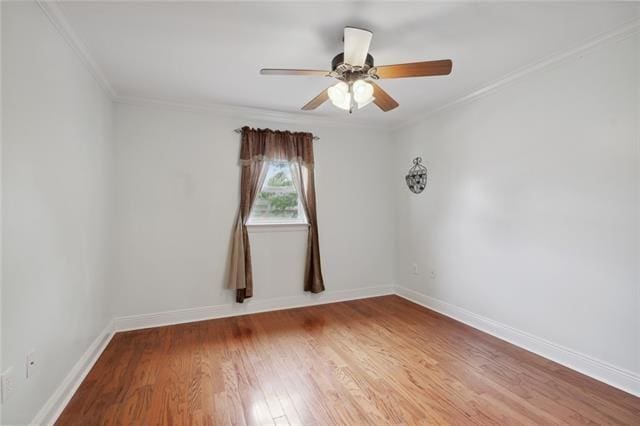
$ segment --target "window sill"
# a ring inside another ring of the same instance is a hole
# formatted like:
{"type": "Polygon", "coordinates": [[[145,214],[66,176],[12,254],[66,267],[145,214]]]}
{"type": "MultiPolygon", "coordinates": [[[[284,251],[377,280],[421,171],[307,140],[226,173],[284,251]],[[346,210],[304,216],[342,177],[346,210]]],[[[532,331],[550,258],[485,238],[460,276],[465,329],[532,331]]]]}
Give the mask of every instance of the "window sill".
{"type": "Polygon", "coordinates": [[[310,226],[306,223],[247,223],[246,226],[249,233],[276,232],[296,232],[307,231],[310,226]]]}

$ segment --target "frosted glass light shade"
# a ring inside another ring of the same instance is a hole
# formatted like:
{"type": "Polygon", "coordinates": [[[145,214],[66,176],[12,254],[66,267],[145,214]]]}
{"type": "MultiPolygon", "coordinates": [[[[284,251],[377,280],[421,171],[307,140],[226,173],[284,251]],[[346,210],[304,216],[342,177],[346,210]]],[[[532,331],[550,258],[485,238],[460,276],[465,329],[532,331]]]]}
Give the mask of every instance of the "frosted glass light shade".
{"type": "Polygon", "coordinates": [[[347,93],[344,98],[340,101],[339,102],[333,101],[332,100],[333,105],[337,107],[345,110],[349,110],[351,107],[351,94],[347,93]]]}
{"type": "Polygon", "coordinates": [[[343,102],[344,98],[349,94],[349,87],[347,83],[341,81],[336,84],[328,89],[328,93],[330,100],[334,103],[339,103],[343,102]]]}
{"type": "Polygon", "coordinates": [[[361,109],[365,107],[375,100],[375,97],[370,97],[367,101],[363,102],[359,102],[357,103],[358,107],[358,109],[361,109]]]}
{"type": "Polygon", "coordinates": [[[354,99],[358,104],[367,104],[371,101],[373,94],[374,90],[372,85],[363,80],[359,80],[354,82],[352,87],[354,99]]]}
{"type": "Polygon", "coordinates": [[[328,89],[328,95],[331,101],[336,107],[347,110],[350,108],[351,100],[351,95],[349,91],[349,85],[346,83],[341,81],[336,84],[328,89]]]}

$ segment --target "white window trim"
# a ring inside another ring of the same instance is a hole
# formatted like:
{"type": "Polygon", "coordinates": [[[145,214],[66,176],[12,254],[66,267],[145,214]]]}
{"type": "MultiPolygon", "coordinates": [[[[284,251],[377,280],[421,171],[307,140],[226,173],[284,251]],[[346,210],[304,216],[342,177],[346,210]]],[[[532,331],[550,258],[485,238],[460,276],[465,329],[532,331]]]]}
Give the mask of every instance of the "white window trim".
{"type": "Polygon", "coordinates": [[[284,223],[268,222],[252,222],[246,224],[247,229],[249,233],[278,232],[298,232],[307,231],[309,227],[309,224],[305,222],[296,223],[288,222],[284,223]]]}

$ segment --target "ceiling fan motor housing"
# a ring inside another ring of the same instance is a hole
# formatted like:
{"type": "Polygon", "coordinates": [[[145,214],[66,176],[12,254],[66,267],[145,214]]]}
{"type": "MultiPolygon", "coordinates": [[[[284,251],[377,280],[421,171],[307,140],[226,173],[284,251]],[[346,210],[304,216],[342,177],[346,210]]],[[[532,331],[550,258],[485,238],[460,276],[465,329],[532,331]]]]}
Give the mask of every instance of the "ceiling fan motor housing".
{"type": "Polygon", "coordinates": [[[368,76],[368,70],[374,67],[374,59],[371,54],[367,54],[363,67],[353,66],[344,62],[344,53],[340,53],[333,58],[331,66],[332,72],[336,74],[346,81],[353,81],[368,76]]]}

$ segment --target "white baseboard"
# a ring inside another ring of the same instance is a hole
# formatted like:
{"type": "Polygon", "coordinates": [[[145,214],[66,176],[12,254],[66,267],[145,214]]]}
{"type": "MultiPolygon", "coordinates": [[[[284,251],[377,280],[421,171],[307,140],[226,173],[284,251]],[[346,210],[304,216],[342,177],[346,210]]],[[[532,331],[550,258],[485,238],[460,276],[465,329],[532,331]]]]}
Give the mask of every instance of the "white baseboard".
{"type": "Polygon", "coordinates": [[[631,372],[578,352],[509,326],[440,300],[401,286],[396,286],[396,294],[406,299],[484,332],[567,367],[636,396],[640,397],[640,376],[631,372]]]}
{"type": "Polygon", "coordinates": [[[55,422],[71,399],[87,375],[114,335],[113,322],[109,322],[107,325],[91,344],[44,405],[38,412],[31,422],[30,425],[51,425],[55,422]]]}
{"type": "Polygon", "coordinates": [[[233,302],[226,304],[153,313],[114,318],[114,327],[116,331],[124,331],[177,324],[212,319],[293,308],[337,302],[385,295],[394,294],[394,285],[367,287],[350,290],[328,291],[318,294],[307,293],[297,296],[255,300],[249,299],[241,304],[233,302]]]}

